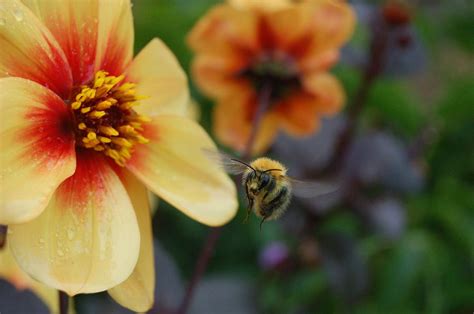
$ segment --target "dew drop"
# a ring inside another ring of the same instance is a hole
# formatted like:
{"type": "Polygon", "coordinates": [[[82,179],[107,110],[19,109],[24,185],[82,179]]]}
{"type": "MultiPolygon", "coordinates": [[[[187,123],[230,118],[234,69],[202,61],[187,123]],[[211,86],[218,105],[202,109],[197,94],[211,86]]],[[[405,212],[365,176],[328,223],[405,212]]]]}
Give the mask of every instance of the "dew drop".
{"type": "Polygon", "coordinates": [[[21,9],[17,8],[16,7],[13,11],[13,14],[15,18],[18,22],[21,22],[23,20],[24,16],[23,11],[21,9]]]}
{"type": "Polygon", "coordinates": [[[67,236],[69,240],[72,240],[74,238],[75,234],[74,230],[71,228],[70,227],[67,231],[67,236]]]}

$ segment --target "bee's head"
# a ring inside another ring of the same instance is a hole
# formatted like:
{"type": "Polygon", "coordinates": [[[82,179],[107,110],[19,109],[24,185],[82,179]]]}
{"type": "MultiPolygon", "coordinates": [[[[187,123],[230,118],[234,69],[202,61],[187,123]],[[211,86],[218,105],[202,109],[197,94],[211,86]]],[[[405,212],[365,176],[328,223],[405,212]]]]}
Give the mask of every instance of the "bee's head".
{"type": "Polygon", "coordinates": [[[255,194],[260,191],[261,191],[265,188],[270,184],[271,180],[274,180],[270,171],[275,169],[271,169],[269,170],[262,171],[258,170],[255,170],[249,173],[247,177],[247,183],[250,193],[251,191],[254,195],[255,194]]]}

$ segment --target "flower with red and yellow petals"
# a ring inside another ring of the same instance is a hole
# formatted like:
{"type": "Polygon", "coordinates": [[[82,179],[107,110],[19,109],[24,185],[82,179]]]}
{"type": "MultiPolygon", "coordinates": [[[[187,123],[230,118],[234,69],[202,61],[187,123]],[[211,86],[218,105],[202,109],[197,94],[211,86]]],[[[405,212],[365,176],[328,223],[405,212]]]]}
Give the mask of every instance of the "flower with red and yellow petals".
{"type": "Polygon", "coordinates": [[[0,12],[0,223],[9,225],[8,243],[12,254],[22,269],[40,282],[73,295],[107,290],[119,303],[136,311],[146,311],[153,303],[154,275],[151,225],[147,191],[150,190],[195,220],[212,226],[224,224],[235,215],[237,203],[235,186],[225,173],[207,159],[202,149],[215,149],[215,145],[205,131],[195,122],[185,117],[189,100],[186,76],[175,57],[160,40],[154,39],[133,59],[134,34],[130,0],[80,0],[2,0],[0,12]]]}
{"type": "Polygon", "coordinates": [[[220,141],[240,151],[244,150],[251,133],[252,121],[257,110],[260,95],[265,88],[270,91],[270,106],[262,120],[253,149],[254,153],[263,151],[271,144],[277,132],[280,128],[295,136],[308,135],[315,131],[320,117],[337,113],[341,108],[345,100],[345,94],[338,80],[326,71],[339,59],[339,50],[352,34],[355,22],[355,14],[348,4],[340,0],[310,0],[294,2],[287,0],[231,0],[226,3],[215,6],[198,22],[189,35],[188,42],[196,54],[192,68],[195,81],[205,94],[217,101],[217,105],[214,111],[214,130],[220,141]]]}

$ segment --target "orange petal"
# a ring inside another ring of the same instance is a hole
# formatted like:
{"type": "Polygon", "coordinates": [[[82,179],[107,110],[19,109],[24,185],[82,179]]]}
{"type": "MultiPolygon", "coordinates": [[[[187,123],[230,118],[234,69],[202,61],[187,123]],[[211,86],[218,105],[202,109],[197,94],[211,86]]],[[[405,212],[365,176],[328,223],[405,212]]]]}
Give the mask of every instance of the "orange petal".
{"type": "Polygon", "coordinates": [[[318,125],[317,108],[316,106],[318,102],[316,97],[307,93],[301,92],[297,92],[278,104],[275,110],[277,111],[281,120],[282,126],[289,133],[296,136],[308,135],[315,131],[315,130],[318,125]]]}
{"type": "Polygon", "coordinates": [[[77,168],[74,175],[61,184],[44,212],[37,218],[27,223],[9,226],[8,240],[14,257],[22,269],[34,278],[49,286],[66,292],[70,295],[81,293],[92,293],[106,290],[119,284],[131,274],[137,262],[139,252],[140,238],[137,220],[130,200],[120,180],[103,156],[94,152],[79,150],[77,154],[77,168]]]}
{"type": "Polygon", "coordinates": [[[338,49],[348,40],[354,31],[356,18],[353,10],[351,6],[343,1],[323,0],[318,1],[312,1],[301,5],[302,10],[306,10],[310,16],[310,21],[307,25],[307,34],[299,44],[299,47],[294,47],[297,49],[302,46],[307,48],[300,54],[305,57],[309,57],[315,54],[320,53],[328,49],[338,49]]]}
{"type": "Polygon", "coordinates": [[[127,65],[131,62],[133,55],[134,34],[133,19],[130,0],[114,0],[113,4],[109,1],[98,1],[99,8],[98,25],[97,50],[95,67],[95,71],[104,70],[115,76],[121,75],[124,72],[127,65]]]}
{"type": "Polygon", "coordinates": [[[140,251],[138,261],[132,274],[122,283],[108,290],[108,292],[114,300],[123,306],[137,312],[146,312],[153,306],[154,300],[155,278],[152,229],[151,224],[151,215],[148,197],[148,192],[144,185],[131,174],[127,171],[123,171],[120,176],[134,207],[137,218],[140,231],[140,251]]]}
{"type": "Polygon", "coordinates": [[[322,72],[327,70],[337,63],[340,55],[339,50],[335,49],[329,49],[322,52],[307,53],[304,57],[298,59],[297,61],[300,69],[303,74],[311,74],[311,72],[322,72]]]}
{"type": "Polygon", "coordinates": [[[303,38],[307,34],[309,26],[311,22],[311,16],[306,6],[300,5],[295,5],[269,13],[265,18],[265,21],[268,26],[268,30],[276,42],[277,42],[280,49],[288,49],[294,42],[303,38]]]}
{"type": "MultiPolygon", "coordinates": [[[[250,137],[252,118],[248,113],[247,107],[256,107],[255,97],[249,96],[237,95],[232,98],[226,98],[219,102],[215,108],[213,114],[213,120],[214,132],[219,140],[224,144],[231,147],[236,150],[241,152],[245,151],[250,137]]],[[[258,155],[266,151],[273,142],[278,130],[278,121],[274,113],[269,112],[262,119],[258,130],[252,150],[252,155],[258,155]]]]}
{"type": "Polygon", "coordinates": [[[0,83],[0,217],[0,224],[22,223],[38,216],[45,208],[54,191],[62,181],[74,173],[75,165],[74,136],[66,127],[70,118],[68,108],[61,99],[54,93],[38,84],[31,81],[19,78],[1,78],[0,83]]]}
{"type": "Polygon", "coordinates": [[[50,32],[41,23],[28,8],[24,6],[21,2],[13,0],[2,0],[0,12],[0,77],[11,76],[21,77],[29,79],[39,83],[47,87],[63,97],[67,97],[72,84],[72,78],[69,66],[66,57],[58,44],[50,32]]]}
{"type": "Polygon", "coordinates": [[[205,16],[201,18],[188,35],[187,41],[191,48],[197,52],[210,52],[227,51],[237,49],[243,52],[248,51],[253,51],[258,48],[258,17],[256,13],[239,10],[226,4],[221,4],[213,7],[205,16]]]}
{"type": "Polygon", "coordinates": [[[127,70],[127,75],[129,80],[137,84],[137,94],[148,97],[140,102],[140,106],[136,107],[138,112],[148,116],[153,116],[159,114],[184,114],[189,100],[189,93],[186,76],[177,59],[165,44],[160,39],[155,38],[137,55],[127,70]]]}
{"type": "Polygon", "coordinates": [[[269,12],[270,11],[275,11],[283,9],[288,7],[292,5],[292,0],[229,0],[228,2],[233,6],[239,9],[244,10],[260,10],[269,12]]]}
{"type": "Polygon", "coordinates": [[[243,88],[248,88],[249,81],[239,78],[239,71],[244,68],[248,64],[249,60],[236,53],[227,53],[223,54],[198,54],[194,60],[192,66],[192,71],[195,82],[209,97],[219,98],[240,93],[243,88]]]}
{"type": "Polygon", "coordinates": [[[306,90],[317,97],[317,113],[324,115],[332,115],[337,113],[340,111],[346,100],[344,89],[339,81],[331,73],[314,73],[314,74],[304,77],[303,84],[306,90]]]}
{"type": "Polygon", "coordinates": [[[189,119],[175,116],[157,116],[146,127],[144,134],[151,141],[146,145],[137,145],[131,159],[126,166],[152,191],[171,204],[192,218],[202,223],[213,226],[224,224],[234,217],[238,206],[235,186],[228,176],[216,165],[207,158],[203,149],[215,149],[215,145],[205,131],[195,122],[189,119]]]}

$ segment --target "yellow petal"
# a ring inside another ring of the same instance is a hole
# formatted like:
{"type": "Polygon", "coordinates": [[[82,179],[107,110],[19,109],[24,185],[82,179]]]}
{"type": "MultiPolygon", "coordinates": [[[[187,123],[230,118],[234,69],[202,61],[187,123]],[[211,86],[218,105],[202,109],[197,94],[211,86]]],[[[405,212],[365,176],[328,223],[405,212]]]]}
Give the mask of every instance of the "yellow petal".
{"type": "Polygon", "coordinates": [[[236,189],[229,177],[206,157],[202,149],[215,149],[215,145],[205,131],[194,121],[184,118],[173,116],[160,116],[154,118],[152,122],[146,125],[145,136],[151,140],[148,144],[135,146],[135,151],[127,166],[147,187],[168,202],[192,218],[202,223],[213,226],[224,224],[234,217],[237,209],[237,202],[236,189]]]}
{"type": "Polygon", "coordinates": [[[75,164],[74,136],[63,127],[68,123],[69,115],[67,107],[59,97],[49,90],[34,82],[19,78],[1,78],[0,83],[0,210],[0,224],[22,223],[34,218],[40,214],[46,207],[53,193],[60,183],[74,172],[75,164]]]}
{"type": "Polygon", "coordinates": [[[75,174],[64,182],[58,189],[44,212],[37,218],[27,223],[9,226],[10,233],[8,239],[13,255],[21,268],[37,280],[51,287],[65,291],[70,295],[81,293],[92,293],[106,290],[117,285],[123,281],[132,273],[138,258],[140,238],[137,220],[129,197],[118,177],[101,154],[85,151],[77,151],[77,168],[75,174]]]}
{"type": "Polygon", "coordinates": [[[137,94],[148,97],[140,101],[140,105],[135,108],[140,113],[149,116],[153,116],[159,114],[175,114],[182,115],[185,111],[189,98],[189,94],[186,76],[177,59],[173,54],[160,39],[155,38],[137,55],[130,66],[127,70],[127,75],[129,80],[137,84],[137,94]]]}
{"type": "Polygon", "coordinates": [[[133,18],[131,10],[131,4],[130,0],[114,0],[113,3],[109,1],[98,1],[99,8],[98,25],[97,50],[95,68],[95,72],[99,70],[104,70],[113,75],[118,76],[122,74],[127,66],[130,62],[133,56],[134,31],[133,26],[133,18]]]}
{"type": "Polygon", "coordinates": [[[30,289],[47,305],[51,313],[59,313],[58,293],[57,290],[48,287],[40,283],[33,279],[21,270],[12,256],[9,248],[0,249],[0,277],[11,282],[18,290],[26,289],[30,289]]]}
{"type": "Polygon", "coordinates": [[[200,106],[194,99],[190,99],[190,101],[189,101],[185,111],[184,116],[195,121],[199,121],[201,117],[201,111],[200,106]]]}
{"type": "Polygon", "coordinates": [[[148,197],[148,192],[144,185],[139,181],[128,171],[124,171],[121,179],[126,189],[134,207],[137,218],[140,231],[140,253],[138,261],[132,274],[123,282],[117,286],[107,290],[114,300],[123,306],[137,312],[146,312],[153,306],[154,300],[155,276],[153,246],[153,240],[151,224],[151,215],[148,197]]]}
{"type": "Polygon", "coordinates": [[[12,0],[2,0],[0,11],[0,77],[13,76],[26,78],[37,82],[49,88],[61,96],[67,96],[72,84],[72,78],[69,66],[66,57],[57,42],[49,31],[34,15],[28,8],[18,1],[12,0]]]}

